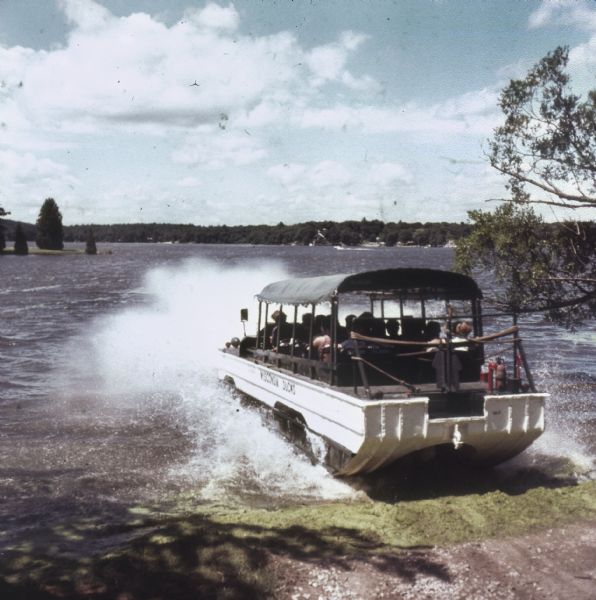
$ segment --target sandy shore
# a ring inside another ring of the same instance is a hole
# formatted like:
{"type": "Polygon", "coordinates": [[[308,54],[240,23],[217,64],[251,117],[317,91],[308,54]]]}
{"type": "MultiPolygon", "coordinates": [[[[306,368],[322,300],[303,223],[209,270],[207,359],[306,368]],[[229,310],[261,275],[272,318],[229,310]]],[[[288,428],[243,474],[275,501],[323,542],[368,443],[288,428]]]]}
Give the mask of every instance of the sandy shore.
{"type": "Polygon", "coordinates": [[[574,600],[593,599],[596,586],[596,520],[546,530],[528,535],[460,544],[443,547],[423,547],[364,552],[360,557],[352,555],[297,556],[287,552],[287,548],[269,548],[259,555],[252,566],[266,577],[242,580],[226,569],[225,549],[219,559],[212,557],[212,576],[207,586],[205,576],[197,578],[190,561],[187,575],[181,577],[179,572],[167,573],[167,558],[158,569],[144,570],[138,560],[118,560],[104,571],[90,568],[79,572],[74,582],[69,560],[59,561],[53,565],[53,574],[14,583],[0,578],[0,597],[4,600],[46,600],[62,598],[137,600],[153,599],[168,600],[199,598],[229,599],[270,598],[277,600],[357,600],[398,599],[554,599],[569,598],[574,600]]]}
{"type": "Polygon", "coordinates": [[[423,599],[461,598],[482,600],[489,599],[593,599],[596,594],[596,521],[558,528],[551,528],[539,533],[517,537],[468,543],[447,547],[408,549],[397,555],[380,553],[366,558],[349,558],[342,562],[308,562],[272,557],[271,564],[278,581],[273,596],[280,600],[324,600],[423,599]]]}

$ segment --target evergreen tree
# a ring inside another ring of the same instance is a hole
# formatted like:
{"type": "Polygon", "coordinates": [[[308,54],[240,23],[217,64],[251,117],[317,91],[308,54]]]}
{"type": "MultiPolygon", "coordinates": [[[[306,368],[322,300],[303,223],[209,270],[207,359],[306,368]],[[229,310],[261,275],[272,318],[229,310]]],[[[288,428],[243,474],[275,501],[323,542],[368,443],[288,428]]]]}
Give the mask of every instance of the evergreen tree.
{"type": "MultiPolygon", "coordinates": [[[[5,249],[6,245],[4,231],[4,227],[2,222],[0,219],[0,253],[5,249]]],[[[9,214],[11,214],[1,207],[0,208],[0,216],[5,216],[9,214]]]]}
{"type": "Polygon", "coordinates": [[[92,229],[89,229],[87,235],[85,252],[89,255],[97,255],[97,249],[93,231],[92,229]]]}
{"type": "Polygon", "coordinates": [[[16,255],[26,255],[29,253],[27,240],[25,235],[20,224],[17,224],[15,232],[14,253],[16,255]]]}
{"type": "Polygon", "coordinates": [[[63,250],[63,235],[62,216],[57,204],[53,198],[47,198],[41,208],[36,224],[37,228],[36,241],[38,247],[42,249],[63,250]]]}

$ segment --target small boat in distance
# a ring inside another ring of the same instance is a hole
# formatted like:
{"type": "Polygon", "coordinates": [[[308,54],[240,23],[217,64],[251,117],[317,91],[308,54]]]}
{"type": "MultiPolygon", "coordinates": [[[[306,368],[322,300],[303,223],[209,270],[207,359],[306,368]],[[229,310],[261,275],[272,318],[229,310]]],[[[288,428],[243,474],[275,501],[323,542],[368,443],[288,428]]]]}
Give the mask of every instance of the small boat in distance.
{"type": "MultiPolygon", "coordinates": [[[[341,476],[372,472],[408,455],[424,460],[447,453],[464,462],[493,465],[513,457],[529,446],[544,431],[544,406],[547,394],[537,392],[525,355],[515,315],[512,327],[489,334],[484,333],[480,289],[472,278],[457,273],[431,269],[399,268],[356,273],[292,279],[271,283],[258,294],[258,315],[255,334],[229,340],[220,352],[219,377],[271,409],[285,431],[306,446],[312,431],[324,441],[324,463],[341,476]]],[[[246,323],[249,311],[241,309],[241,320],[246,323]]]]}

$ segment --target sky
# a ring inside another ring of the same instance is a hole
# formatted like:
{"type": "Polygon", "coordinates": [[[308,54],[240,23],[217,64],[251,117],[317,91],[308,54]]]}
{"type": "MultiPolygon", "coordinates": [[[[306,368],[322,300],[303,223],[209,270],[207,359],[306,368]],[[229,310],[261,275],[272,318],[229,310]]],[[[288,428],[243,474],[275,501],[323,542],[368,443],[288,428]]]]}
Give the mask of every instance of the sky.
{"type": "MultiPolygon", "coordinates": [[[[487,140],[503,119],[498,104],[499,92],[513,78],[523,77],[530,67],[559,45],[570,46],[569,72],[578,94],[596,87],[596,3],[582,0],[237,0],[233,3],[190,0],[0,0],[0,204],[16,219],[34,223],[44,199],[52,196],[61,208],[64,224],[160,222],[218,225],[297,223],[309,220],[466,221],[469,209],[494,209],[494,198],[506,198],[505,179],[490,167],[486,158],[487,140]]],[[[545,208],[545,219],[557,217],[545,208]]]]}

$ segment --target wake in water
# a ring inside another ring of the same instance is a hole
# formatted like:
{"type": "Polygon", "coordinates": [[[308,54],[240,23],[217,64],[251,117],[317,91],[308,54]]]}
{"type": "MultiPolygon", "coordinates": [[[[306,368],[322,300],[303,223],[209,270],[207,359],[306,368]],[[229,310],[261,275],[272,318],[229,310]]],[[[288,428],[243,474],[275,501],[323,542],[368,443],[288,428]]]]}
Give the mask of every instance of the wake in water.
{"type": "Polygon", "coordinates": [[[178,268],[156,269],[149,272],[140,291],[150,301],[143,306],[129,309],[108,318],[100,318],[68,354],[77,356],[76,364],[70,364],[64,378],[54,384],[58,390],[72,390],[67,394],[61,393],[65,410],[83,421],[93,420],[95,428],[117,430],[118,444],[110,461],[114,470],[131,460],[129,453],[138,452],[137,475],[156,479],[145,487],[165,490],[172,487],[203,500],[249,501],[253,503],[344,498],[355,494],[351,488],[330,476],[322,466],[314,465],[266,425],[258,411],[243,407],[230,389],[218,381],[216,371],[217,349],[232,336],[241,336],[243,332],[239,317],[240,307],[254,307],[253,294],[267,283],[286,276],[279,267],[258,265],[253,268],[223,269],[214,263],[194,260],[178,268]],[[84,416],[72,410],[73,404],[85,407],[84,416]],[[146,436],[143,449],[138,448],[138,435],[146,436]]]}

